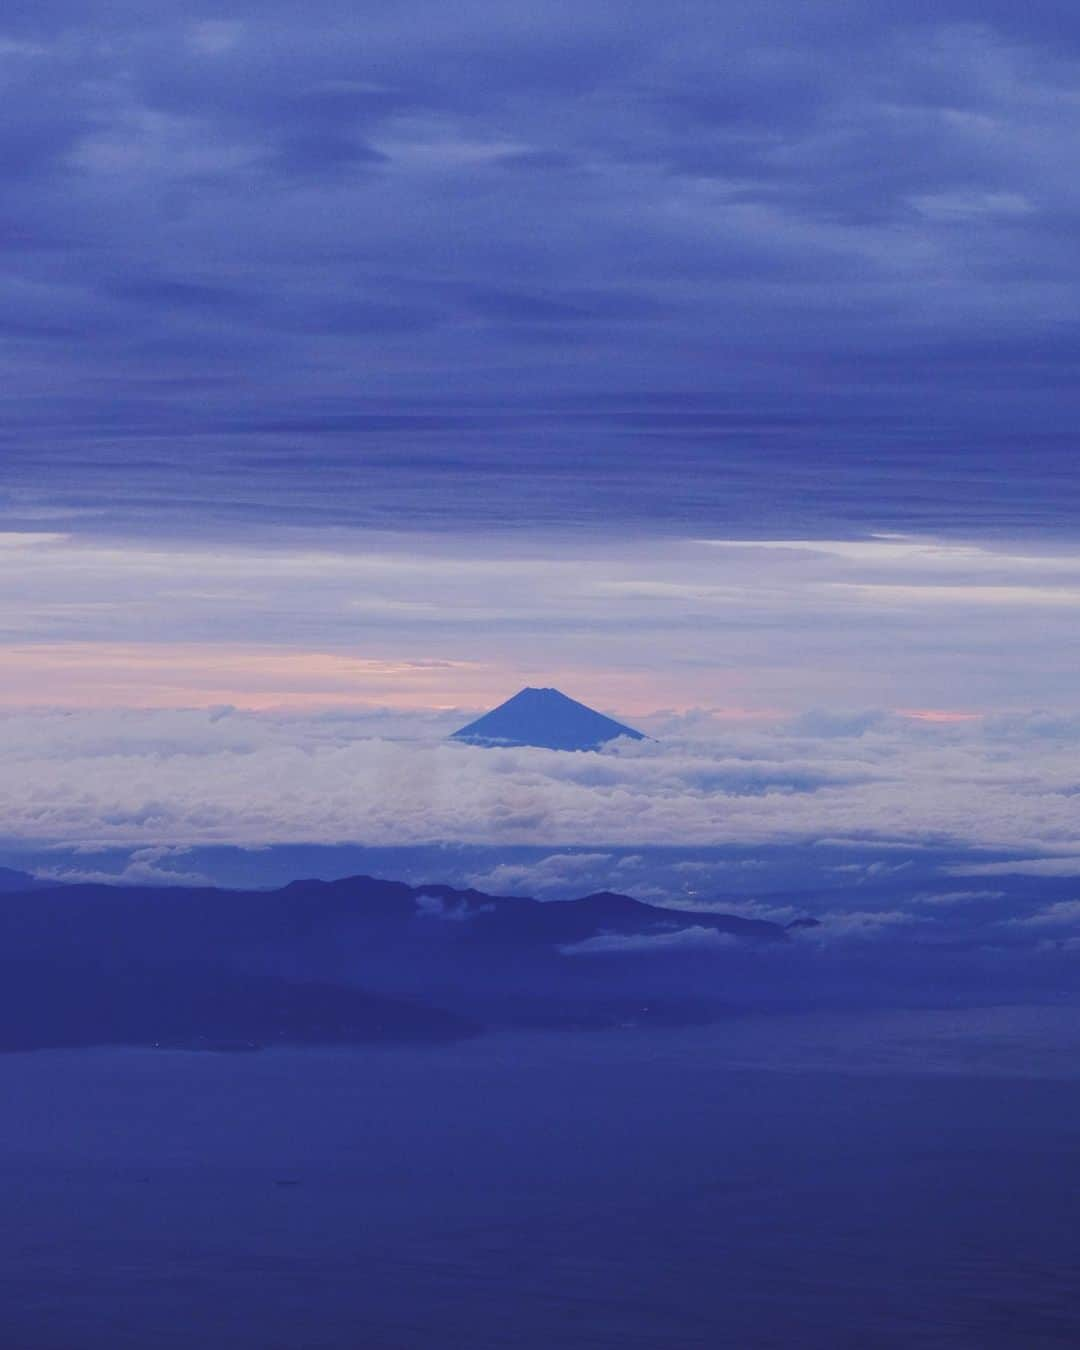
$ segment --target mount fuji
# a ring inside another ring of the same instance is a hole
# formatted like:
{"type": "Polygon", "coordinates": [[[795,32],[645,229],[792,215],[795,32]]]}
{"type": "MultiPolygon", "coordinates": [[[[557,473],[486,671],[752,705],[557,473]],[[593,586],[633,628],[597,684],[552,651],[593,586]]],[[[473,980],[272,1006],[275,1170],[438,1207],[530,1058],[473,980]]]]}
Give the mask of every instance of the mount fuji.
{"type": "Polygon", "coordinates": [[[451,739],[482,746],[526,746],[568,751],[592,750],[621,736],[644,741],[643,734],[600,713],[552,688],[535,688],[527,687],[493,710],[454,733],[451,739]]]}

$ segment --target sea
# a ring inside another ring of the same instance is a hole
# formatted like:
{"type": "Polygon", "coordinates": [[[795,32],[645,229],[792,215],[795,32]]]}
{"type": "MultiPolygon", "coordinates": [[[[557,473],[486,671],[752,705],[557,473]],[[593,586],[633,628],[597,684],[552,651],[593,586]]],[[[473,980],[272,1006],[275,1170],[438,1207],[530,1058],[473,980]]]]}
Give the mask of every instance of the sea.
{"type": "Polygon", "coordinates": [[[491,1034],[446,1047],[205,1052],[113,1049],[0,1056],[0,1344],[13,1350],[571,1350],[959,1350],[1064,1350],[1080,1345],[1080,1015],[1074,1007],[1020,1007],[734,1017],[711,1027],[491,1034]]]}

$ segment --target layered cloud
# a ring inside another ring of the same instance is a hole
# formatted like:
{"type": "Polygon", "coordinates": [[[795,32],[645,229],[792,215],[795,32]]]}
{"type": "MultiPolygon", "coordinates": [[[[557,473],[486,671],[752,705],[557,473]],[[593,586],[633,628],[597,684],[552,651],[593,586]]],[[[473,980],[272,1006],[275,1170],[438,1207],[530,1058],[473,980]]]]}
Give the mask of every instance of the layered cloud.
{"type": "Polygon", "coordinates": [[[296,525],[491,529],[538,522],[680,533],[688,524],[776,535],[864,529],[868,521],[918,529],[1073,521],[1076,489],[1057,472],[1075,426],[1078,263],[1074,240],[1079,22],[1059,6],[944,0],[932,8],[864,3],[545,3],[409,0],[377,16],[339,0],[231,5],[227,17],[189,16],[181,6],[52,2],[7,7],[0,29],[0,68],[8,111],[0,141],[5,191],[0,231],[9,265],[0,280],[8,378],[0,485],[11,520],[185,535],[296,525]]]}
{"type": "MultiPolygon", "coordinates": [[[[377,706],[478,709],[499,702],[524,684],[555,685],[601,708],[639,719],[659,708],[703,708],[755,716],[821,709],[802,725],[810,735],[870,726],[860,709],[888,707],[926,718],[958,718],[1013,708],[1074,709],[1075,679],[1070,653],[1080,599],[1080,554],[1063,544],[1016,541],[980,545],[890,534],[858,540],[618,540],[527,536],[519,540],[388,534],[345,540],[288,536],[257,546],[99,541],[79,535],[0,534],[0,706],[237,706],[260,709],[377,706]]],[[[1074,723],[1057,711],[1041,724],[1047,737],[1074,723]]],[[[673,728],[654,720],[654,728],[690,732],[694,718],[673,728]]],[[[791,787],[806,786],[793,762],[791,787]]]]}
{"type": "MultiPolygon", "coordinates": [[[[496,890],[583,891],[590,876],[619,880],[603,846],[801,843],[816,841],[974,846],[1044,857],[1074,856],[1080,848],[1080,787],[1075,769],[1078,733],[1049,738],[1020,719],[941,725],[881,714],[855,733],[817,735],[798,724],[757,725],[698,717],[688,727],[675,718],[658,741],[614,744],[603,752],[570,754],[529,749],[483,749],[432,739],[430,718],[393,715],[397,735],[411,728],[412,739],[389,739],[381,715],[325,716],[145,711],[19,715],[0,718],[0,811],[8,840],[141,846],[220,842],[259,845],[293,841],[384,845],[450,841],[477,844],[553,846],[541,875],[506,867],[476,877],[496,890]],[[593,857],[559,858],[558,844],[588,845],[593,857]]],[[[887,881],[891,873],[869,867],[866,880],[887,881]]],[[[632,857],[619,863],[628,878],[634,870],[632,857]]]]}

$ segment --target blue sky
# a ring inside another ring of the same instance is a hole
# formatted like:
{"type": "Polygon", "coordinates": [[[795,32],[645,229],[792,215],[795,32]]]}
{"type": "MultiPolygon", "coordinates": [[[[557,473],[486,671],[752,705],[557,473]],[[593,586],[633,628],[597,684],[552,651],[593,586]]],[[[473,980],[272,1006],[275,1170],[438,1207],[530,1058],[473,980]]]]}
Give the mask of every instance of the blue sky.
{"type": "Polygon", "coordinates": [[[1076,151],[1080,128],[1080,20],[1067,5],[823,3],[404,3],[365,13],[341,2],[220,8],[46,2],[4,7],[0,64],[9,113],[0,132],[0,324],[6,372],[0,451],[0,718],[25,779],[10,781],[11,830],[35,839],[173,840],[428,839],[433,828],[492,841],[624,840],[636,821],[647,838],[759,837],[943,832],[967,843],[1080,853],[1066,754],[1074,723],[1080,569],[1073,439],[1080,411],[1076,151]],[[585,798],[547,761],[431,757],[446,730],[526,684],[550,684],[669,737],[641,761],[613,753],[585,798]],[[802,777],[773,786],[808,810],[748,792],[732,764],[768,765],[793,755],[802,777]],[[427,800],[429,824],[390,829],[381,803],[427,800]],[[191,796],[209,775],[231,789],[202,821],[191,796]],[[294,804],[251,818],[250,798],[285,784],[294,804]],[[834,782],[839,735],[854,776],[834,782]]]}

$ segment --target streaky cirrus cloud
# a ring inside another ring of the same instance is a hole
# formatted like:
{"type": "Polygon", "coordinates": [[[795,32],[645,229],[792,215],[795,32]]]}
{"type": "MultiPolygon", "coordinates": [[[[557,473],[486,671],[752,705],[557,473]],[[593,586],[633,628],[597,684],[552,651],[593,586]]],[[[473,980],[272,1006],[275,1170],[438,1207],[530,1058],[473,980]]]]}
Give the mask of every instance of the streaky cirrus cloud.
{"type": "Polygon", "coordinates": [[[240,0],[219,18],[164,5],[44,2],[8,5],[0,24],[0,67],[8,112],[0,138],[5,193],[0,232],[9,264],[0,280],[7,372],[0,494],[8,519],[33,529],[58,520],[83,532],[214,537],[281,527],[476,529],[558,524],[674,535],[702,527],[776,537],[870,529],[1069,528],[1077,512],[1076,484],[1059,470],[1077,420],[1078,264],[1074,235],[1080,20],[1060,4],[962,0],[923,4],[627,0],[627,4],[409,0],[377,15],[336,0],[293,6],[240,0]]]}
{"type": "Polygon", "coordinates": [[[254,544],[118,542],[59,534],[0,534],[0,573],[7,582],[0,605],[0,706],[241,706],[251,708],[385,706],[477,709],[499,702],[524,684],[559,686],[599,707],[638,717],[658,709],[703,707],[764,717],[814,707],[844,720],[860,708],[885,706],[938,722],[1036,705],[1067,710],[1076,704],[1071,646],[1080,599],[1080,553],[1065,543],[967,542],[893,535],[844,540],[495,539],[384,533],[350,541],[307,535],[254,544]]]}

